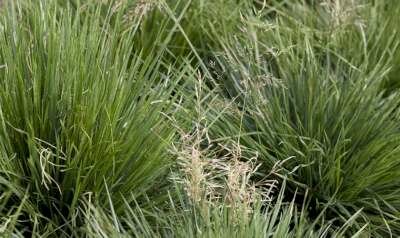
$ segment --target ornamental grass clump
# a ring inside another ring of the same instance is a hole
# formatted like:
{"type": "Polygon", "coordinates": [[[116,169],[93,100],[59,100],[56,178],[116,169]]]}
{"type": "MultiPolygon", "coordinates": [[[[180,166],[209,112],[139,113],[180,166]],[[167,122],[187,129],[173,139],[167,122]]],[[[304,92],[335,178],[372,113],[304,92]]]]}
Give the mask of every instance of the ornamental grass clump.
{"type": "Polygon", "coordinates": [[[334,36],[328,37],[316,25],[314,29],[304,27],[304,20],[294,20],[284,14],[278,21],[263,25],[254,23],[265,19],[258,16],[249,17],[246,33],[239,37],[219,40],[225,52],[215,55],[216,64],[215,74],[221,84],[221,92],[224,97],[236,101],[237,112],[232,110],[221,117],[218,111],[210,115],[214,118],[222,118],[213,133],[216,138],[223,136],[228,139],[240,141],[241,145],[259,152],[259,158],[267,172],[278,162],[284,169],[278,177],[287,180],[292,193],[303,194],[307,191],[311,218],[327,209],[324,215],[328,220],[335,219],[337,224],[343,224],[353,213],[362,210],[356,221],[369,223],[369,232],[374,237],[383,237],[400,234],[399,219],[400,203],[399,196],[400,188],[398,179],[400,170],[399,149],[400,129],[398,125],[400,96],[396,90],[386,98],[381,86],[391,70],[391,64],[394,59],[393,54],[397,49],[397,42],[392,38],[388,41],[358,32],[353,32],[350,27],[343,26],[334,36]],[[366,40],[376,44],[385,43],[384,50],[380,51],[358,42],[354,42],[354,47],[360,47],[365,53],[361,55],[343,55],[345,45],[336,43],[368,36],[366,40]]]}
{"type": "Polygon", "coordinates": [[[0,163],[2,184],[0,193],[11,197],[5,201],[9,211],[2,209],[4,215],[16,211],[20,231],[25,235],[36,233],[43,235],[78,235],[83,216],[80,211],[81,201],[89,197],[101,203],[108,201],[107,193],[112,194],[113,203],[117,214],[128,198],[139,196],[157,184],[171,160],[165,149],[174,137],[175,131],[165,118],[173,109],[177,112],[174,105],[179,94],[180,83],[186,72],[185,66],[174,70],[162,61],[163,49],[144,56],[134,46],[135,29],[122,32],[117,30],[120,25],[118,17],[111,23],[109,18],[102,19],[99,9],[95,8],[90,15],[75,13],[69,10],[57,11],[57,6],[51,2],[43,1],[38,4],[29,5],[29,9],[17,3],[10,5],[9,12],[2,16],[0,34],[0,84],[2,89],[0,93],[0,146],[2,159],[0,163]]]}

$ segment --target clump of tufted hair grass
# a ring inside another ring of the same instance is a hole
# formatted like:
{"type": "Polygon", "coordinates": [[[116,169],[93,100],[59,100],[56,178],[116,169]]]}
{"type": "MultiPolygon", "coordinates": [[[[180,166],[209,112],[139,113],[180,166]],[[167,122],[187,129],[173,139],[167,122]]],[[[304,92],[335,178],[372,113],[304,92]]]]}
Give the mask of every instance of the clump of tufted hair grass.
{"type": "MultiPolygon", "coordinates": [[[[174,138],[175,130],[164,117],[173,111],[178,114],[175,106],[186,70],[184,66],[176,69],[162,61],[163,49],[144,55],[132,45],[136,32],[135,28],[123,32],[116,30],[121,26],[120,16],[116,15],[114,19],[102,17],[100,8],[92,8],[93,14],[80,14],[67,9],[60,11],[54,2],[44,1],[26,6],[19,2],[9,4],[8,12],[1,17],[0,76],[0,113],[1,187],[2,201],[8,209],[2,209],[3,216],[15,212],[13,222],[23,235],[58,236],[76,236],[84,218],[80,208],[82,199],[93,199],[100,203],[108,201],[107,193],[112,194],[115,211],[119,212],[123,204],[131,202],[126,195],[138,197],[156,185],[161,186],[158,179],[172,161],[166,149],[174,138]]],[[[5,228],[13,223],[5,221],[5,228]]]]}
{"type": "MultiPolygon", "coordinates": [[[[399,232],[399,166],[398,143],[400,134],[398,105],[400,101],[398,92],[394,91],[389,97],[385,97],[381,86],[390,74],[398,47],[396,32],[383,38],[384,30],[367,25],[358,28],[360,21],[368,22],[367,16],[378,9],[375,5],[355,5],[355,10],[347,12],[350,8],[346,8],[346,18],[335,19],[342,10],[323,5],[297,4],[277,9],[278,19],[269,16],[249,14],[244,35],[219,40],[225,51],[216,55],[215,75],[221,83],[223,96],[236,101],[237,110],[228,112],[220,121],[215,137],[224,137],[239,141],[242,146],[258,151],[267,171],[279,162],[286,172],[277,176],[287,179],[293,193],[303,189],[309,192],[310,208],[317,214],[328,206],[327,219],[336,219],[341,225],[355,212],[361,209],[359,223],[369,222],[369,232],[374,237],[398,236],[399,232]]],[[[347,1],[336,1],[337,5],[347,1]]]]}

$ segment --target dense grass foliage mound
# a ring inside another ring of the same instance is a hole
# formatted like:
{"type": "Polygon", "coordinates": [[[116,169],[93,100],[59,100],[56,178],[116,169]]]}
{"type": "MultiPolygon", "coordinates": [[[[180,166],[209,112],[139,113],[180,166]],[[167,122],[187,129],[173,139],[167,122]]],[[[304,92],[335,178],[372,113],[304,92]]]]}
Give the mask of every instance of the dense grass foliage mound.
{"type": "Polygon", "coordinates": [[[108,193],[112,195],[116,211],[123,202],[131,203],[127,196],[138,196],[159,182],[155,179],[160,176],[171,161],[166,148],[174,136],[175,130],[161,113],[169,114],[177,95],[178,83],[186,71],[182,68],[178,71],[168,70],[160,59],[164,52],[160,51],[143,58],[141,52],[132,45],[135,30],[117,34],[114,29],[120,27],[117,18],[114,25],[105,24],[99,12],[82,17],[67,10],[57,12],[54,3],[32,5],[29,12],[19,11],[18,7],[12,8],[2,21],[0,60],[2,66],[0,83],[2,89],[0,94],[1,114],[1,159],[2,193],[8,193],[11,189],[17,191],[7,203],[9,208],[18,207],[23,202],[20,218],[22,230],[56,232],[57,227],[65,224],[63,230],[80,222],[80,199],[95,199],[100,202],[108,201],[108,193]]]}
{"type": "Polygon", "coordinates": [[[38,1],[12,0],[3,2],[0,20],[0,236],[5,237],[358,237],[400,237],[400,100],[398,75],[400,58],[399,37],[400,3],[396,1],[352,0],[283,0],[254,1],[196,0],[128,0],[98,1],[94,0],[38,1]]]}
{"type": "MultiPolygon", "coordinates": [[[[263,16],[255,16],[247,29],[250,36],[239,39],[220,40],[225,49],[222,57],[216,54],[217,65],[215,72],[223,85],[222,91],[225,96],[237,101],[237,112],[228,112],[215,132],[220,136],[233,135],[246,147],[259,151],[267,171],[279,164],[283,169],[279,176],[289,178],[294,193],[304,188],[308,193],[312,209],[310,213],[328,210],[325,217],[338,219],[340,225],[357,210],[362,210],[360,219],[370,223],[375,237],[399,233],[399,172],[400,165],[398,145],[400,133],[398,106],[400,102],[399,94],[394,92],[385,98],[382,88],[382,84],[392,72],[393,52],[397,51],[397,42],[393,39],[383,39],[371,34],[355,31],[353,24],[358,22],[348,21],[349,26],[336,26],[334,37],[328,30],[328,26],[314,26],[322,32],[311,32],[303,24],[312,25],[303,19],[295,20],[286,14],[277,17],[281,24],[264,27],[270,32],[266,33],[253,27],[255,21],[260,23],[264,21],[263,16]],[[364,54],[345,55],[352,51],[351,46],[364,54]],[[354,40],[349,43],[343,42],[347,39],[361,39],[366,38],[364,43],[354,40]],[[370,48],[369,44],[376,46],[370,48]]],[[[314,20],[315,15],[301,15],[307,20],[314,20]]],[[[371,33],[380,33],[381,29],[371,28],[371,33]]],[[[314,21],[320,23],[324,18],[314,21]]],[[[355,14],[354,18],[363,16],[355,14]]]]}

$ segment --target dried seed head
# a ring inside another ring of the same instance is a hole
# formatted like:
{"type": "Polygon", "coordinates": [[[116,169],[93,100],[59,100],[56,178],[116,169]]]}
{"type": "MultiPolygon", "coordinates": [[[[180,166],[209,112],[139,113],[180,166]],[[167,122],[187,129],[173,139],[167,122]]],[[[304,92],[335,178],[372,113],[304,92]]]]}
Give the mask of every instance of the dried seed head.
{"type": "Polygon", "coordinates": [[[362,5],[355,0],[324,0],[321,4],[327,11],[330,15],[331,22],[334,28],[336,28],[343,25],[349,24],[356,21],[355,18],[357,18],[357,12],[358,8],[362,5]]]}
{"type": "Polygon", "coordinates": [[[145,15],[153,9],[156,5],[156,1],[152,0],[139,0],[136,4],[136,5],[134,9],[134,14],[139,15],[145,15]]]}

